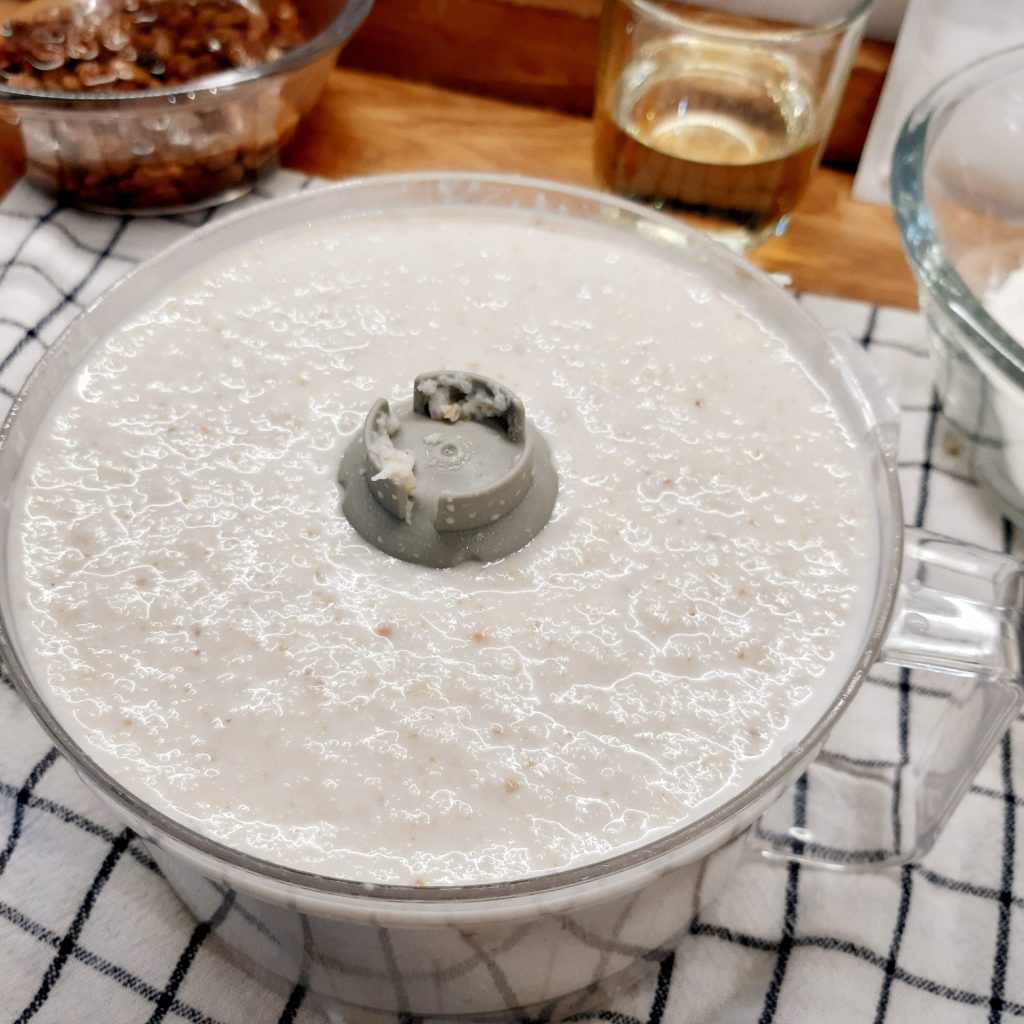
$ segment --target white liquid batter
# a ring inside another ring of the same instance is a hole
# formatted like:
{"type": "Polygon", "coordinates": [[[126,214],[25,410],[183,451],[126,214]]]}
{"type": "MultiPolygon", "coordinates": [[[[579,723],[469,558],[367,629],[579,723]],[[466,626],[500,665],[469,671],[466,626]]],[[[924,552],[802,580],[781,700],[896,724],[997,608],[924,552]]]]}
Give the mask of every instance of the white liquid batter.
{"type": "Polygon", "coordinates": [[[448,212],[342,223],[240,249],[196,271],[95,350],[59,398],[32,449],[13,498],[11,592],[18,596],[17,628],[30,670],[64,724],[102,766],[153,805],[229,845],[289,865],[352,879],[430,884],[500,880],[597,860],[701,815],[773,764],[831,703],[858,653],[874,588],[877,546],[868,465],[818,386],[771,330],[699,277],[615,236],[448,212]],[[482,371],[516,391],[551,446],[561,486],[553,518],[534,541],[502,562],[436,570],[400,562],[366,545],[341,514],[336,476],[342,452],[376,397],[408,402],[415,374],[444,367],[482,371]]]}

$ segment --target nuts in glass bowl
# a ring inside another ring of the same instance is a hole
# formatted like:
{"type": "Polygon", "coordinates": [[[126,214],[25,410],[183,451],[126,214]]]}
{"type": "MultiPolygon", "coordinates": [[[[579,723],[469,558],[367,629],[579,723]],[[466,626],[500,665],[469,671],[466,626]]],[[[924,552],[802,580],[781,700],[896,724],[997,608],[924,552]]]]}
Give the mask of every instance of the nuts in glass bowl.
{"type": "Polygon", "coordinates": [[[276,59],[305,40],[293,0],[271,0],[264,7],[228,0],[107,0],[100,6],[57,7],[27,21],[13,20],[0,26],[0,80],[20,88],[50,91],[110,90],[125,91],[179,85],[206,75],[243,67],[251,67],[276,59]]]}
{"type": "Polygon", "coordinates": [[[0,116],[20,125],[32,181],[66,201],[93,209],[116,212],[175,212],[207,206],[244,194],[269,168],[319,94],[339,50],[368,12],[371,0],[89,0],[54,5],[50,0],[0,0],[0,116]]]}

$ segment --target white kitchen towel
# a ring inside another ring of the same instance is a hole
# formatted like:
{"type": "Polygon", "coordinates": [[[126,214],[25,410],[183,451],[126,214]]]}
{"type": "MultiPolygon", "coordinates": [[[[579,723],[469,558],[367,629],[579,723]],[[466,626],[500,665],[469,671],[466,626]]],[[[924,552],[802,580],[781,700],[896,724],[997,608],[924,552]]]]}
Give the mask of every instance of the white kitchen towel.
{"type": "MultiPolygon", "coordinates": [[[[938,843],[920,866],[844,875],[746,857],[721,896],[697,917],[674,951],[621,991],[577,1013],[575,1020],[630,1024],[842,1024],[999,1022],[1024,1017],[1024,843],[1017,826],[1024,795],[1024,748],[1017,722],[979,776],[938,843]]],[[[327,1018],[298,982],[281,987],[243,973],[220,947],[216,931],[237,908],[226,902],[207,920],[197,922],[182,908],[139,842],[59,757],[6,680],[0,686],[0,1022],[129,1024],[180,1020],[201,1024],[321,1024],[327,1018]]],[[[60,208],[22,183],[0,205],[0,416],[6,411],[33,365],[74,316],[131,266],[186,234],[209,216],[145,219],[100,217],[60,208]]],[[[933,399],[922,319],[908,312],[807,295],[800,300],[827,326],[845,330],[862,344],[897,390],[903,412],[900,471],[908,521],[998,550],[1016,549],[1016,532],[987,506],[933,399]]],[[[946,691],[919,673],[878,674],[864,688],[832,743],[851,757],[870,757],[897,771],[920,746],[946,691]]],[[[231,210],[312,184],[296,175],[281,174],[231,210]]],[[[812,776],[801,797],[812,812],[817,793],[812,776]]]]}

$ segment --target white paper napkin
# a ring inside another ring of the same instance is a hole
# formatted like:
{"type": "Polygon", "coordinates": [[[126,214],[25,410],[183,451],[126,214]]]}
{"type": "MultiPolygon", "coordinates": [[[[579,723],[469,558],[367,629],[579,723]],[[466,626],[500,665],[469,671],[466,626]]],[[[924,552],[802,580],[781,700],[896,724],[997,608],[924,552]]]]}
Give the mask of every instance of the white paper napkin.
{"type": "Polygon", "coordinates": [[[883,89],[860,160],[852,194],[859,201],[889,206],[890,174],[892,155],[902,126],[914,106],[943,79],[978,59],[1024,42],[1024,11],[1016,0],[910,0],[883,89]]]}

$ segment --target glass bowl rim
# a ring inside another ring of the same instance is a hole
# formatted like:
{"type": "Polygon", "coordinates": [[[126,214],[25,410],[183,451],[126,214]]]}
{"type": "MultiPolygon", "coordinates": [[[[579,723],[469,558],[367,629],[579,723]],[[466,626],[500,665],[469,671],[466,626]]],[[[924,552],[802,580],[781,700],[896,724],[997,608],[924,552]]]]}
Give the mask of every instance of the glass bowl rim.
{"type": "MultiPolygon", "coordinates": [[[[111,802],[162,836],[181,844],[192,853],[266,882],[283,884],[327,896],[349,897],[405,905],[473,904],[551,893],[614,876],[656,861],[711,835],[783,785],[794,771],[813,755],[856,694],[869,668],[877,661],[892,617],[901,569],[903,545],[902,505],[895,461],[882,455],[885,493],[878,496],[879,511],[892,525],[892,542],[879,550],[880,570],[869,621],[851,671],[820,718],[767,771],[712,810],[680,828],[618,854],[579,866],[504,881],[419,886],[354,881],[282,865],[226,845],[153,807],[99,766],[59,723],[42,698],[15,652],[13,625],[5,621],[0,601],[0,665],[5,665],[19,695],[73,768],[111,802]]],[[[129,271],[77,317],[39,360],[0,426],[0,456],[26,396],[47,365],[60,359],[65,336],[123,288],[130,291],[134,278],[146,269],[173,259],[199,239],[230,230],[237,222],[259,216],[268,206],[301,208],[331,195],[371,188],[434,187],[438,195],[450,195],[461,185],[492,186],[531,194],[534,199],[563,198],[594,204],[617,221],[623,214],[633,219],[624,230],[634,231],[642,224],[663,239],[667,231],[700,259],[722,263],[784,297],[808,323],[824,335],[822,326],[766,273],[684,223],[634,202],[588,188],[519,175],[466,172],[413,172],[362,177],[272,200],[225,217],[190,234],[129,271]]],[[[510,207],[491,199],[484,205],[499,209],[510,207]]]]}
{"type": "Polygon", "coordinates": [[[230,69],[202,76],[177,85],[123,92],[98,90],[82,91],[37,90],[14,87],[0,81],[0,102],[21,106],[46,107],[87,111],[105,107],[127,105],[141,106],[150,100],[195,100],[200,93],[212,95],[307,66],[333,49],[344,45],[360,27],[372,8],[374,0],[344,0],[343,5],[331,21],[314,36],[271,61],[244,68],[230,69]]]}
{"type": "Polygon", "coordinates": [[[950,115],[959,105],[996,80],[990,72],[997,69],[1024,74],[1024,44],[1018,44],[974,61],[943,79],[914,106],[902,125],[891,159],[890,198],[901,240],[920,288],[951,318],[971,345],[1020,385],[1024,387],[1024,346],[1010,335],[992,316],[955,268],[942,243],[925,194],[925,168],[930,150],[950,115]]]}

